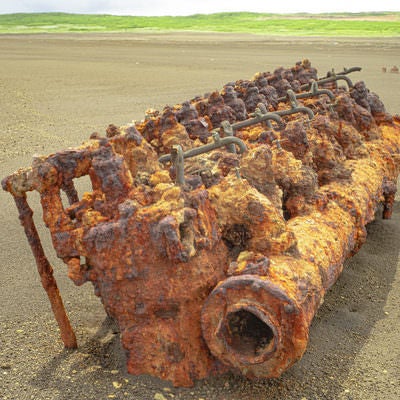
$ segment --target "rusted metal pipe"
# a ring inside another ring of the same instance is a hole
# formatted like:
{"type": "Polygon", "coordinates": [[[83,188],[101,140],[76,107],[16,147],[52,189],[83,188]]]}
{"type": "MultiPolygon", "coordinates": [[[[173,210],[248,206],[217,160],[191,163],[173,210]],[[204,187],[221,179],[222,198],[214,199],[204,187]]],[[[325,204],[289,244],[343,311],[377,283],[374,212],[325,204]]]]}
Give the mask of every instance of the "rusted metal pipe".
{"type": "MultiPolygon", "coordinates": [[[[72,349],[77,348],[77,342],[76,337],[65,310],[62,299],[59,292],[56,281],[53,275],[53,270],[44,252],[39,236],[32,218],[33,212],[27,203],[26,194],[19,196],[13,196],[19,213],[19,217],[32,252],[34,256],[42,285],[48,296],[54,316],[60,329],[61,338],[66,348],[72,349]]],[[[8,183],[6,179],[2,182],[4,190],[8,190],[8,183]]]]}
{"type": "Polygon", "coordinates": [[[366,222],[371,220],[378,203],[371,204],[371,198],[379,198],[382,191],[382,176],[388,173],[387,166],[379,156],[372,160],[361,160],[351,165],[354,169],[353,176],[359,178],[343,185],[339,193],[334,194],[337,184],[325,185],[319,194],[327,194],[330,198],[323,209],[317,208],[306,216],[294,218],[288,221],[288,229],[295,234],[300,257],[283,256],[270,256],[268,268],[254,268],[254,259],[239,262],[233,275],[220,282],[207,299],[202,309],[202,328],[204,337],[213,355],[228,365],[250,378],[269,377],[277,377],[301,357],[306,349],[310,324],[326,292],[333,284],[341,273],[344,261],[363,238],[362,232],[366,222]],[[358,214],[354,221],[354,212],[358,214]]]}

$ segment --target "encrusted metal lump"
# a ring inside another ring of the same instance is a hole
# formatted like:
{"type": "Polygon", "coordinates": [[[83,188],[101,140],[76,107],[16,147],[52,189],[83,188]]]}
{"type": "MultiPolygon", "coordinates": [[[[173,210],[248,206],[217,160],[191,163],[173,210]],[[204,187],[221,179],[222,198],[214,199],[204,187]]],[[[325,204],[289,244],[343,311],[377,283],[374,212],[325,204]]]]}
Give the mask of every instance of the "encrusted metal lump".
{"type": "Polygon", "coordinates": [[[354,254],[366,239],[366,227],[382,204],[384,219],[391,215],[400,163],[400,118],[387,113],[378,95],[369,91],[364,82],[352,83],[348,75],[361,69],[352,68],[320,78],[307,59],[291,68],[256,74],[253,79],[228,82],[221,90],[197,97],[161,111],[147,110],[145,120],[121,127],[108,126],[105,137],[95,133],[81,146],[34,159],[31,167],[19,170],[2,181],[3,188],[13,195],[45,289],[48,295],[66,347],[76,347],[76,339],[65,312],[50,265],[41,246],[25,193],[34,190],[40,193],[44,222],[50,231],[56,254],[68,265],[68,276],[78,285],[91,281],[107,312],[119,324],[122,344],[127,352],[127,368],[131,374],[150,374],[172,382],[175,386],[192,386],[196,380],[231,370],[251,378],[277,377],[302,357],[307,345],[310,324],[328,288],[335,282],[342,270],[344,260],[354,254]],[[90,177],[92,189],[79,198],[73,181],[85,175],[90,177]],[[70,205],[63,205],[61,191],[66,193],[70,205]]]}

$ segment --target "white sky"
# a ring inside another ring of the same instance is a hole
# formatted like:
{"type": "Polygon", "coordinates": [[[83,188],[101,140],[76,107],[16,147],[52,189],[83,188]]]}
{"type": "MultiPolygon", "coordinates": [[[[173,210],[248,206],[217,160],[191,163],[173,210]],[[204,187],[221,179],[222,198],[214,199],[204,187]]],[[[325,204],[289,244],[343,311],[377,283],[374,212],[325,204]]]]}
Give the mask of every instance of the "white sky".
{"type": "Polygon", "coordinates": [[[84,13],[130,15],[189,15],[199,13],[209,13],[227,11],[243,11],[280,13],[297,12],[308,12],[312,13],[329,12],[391,11],[400,11],[400,0],[271,0],[224,0],[220,1],[212,0],[0,0],[0,14],[22,12],[48,12],[57,11],[73,13],[84,13]]]}

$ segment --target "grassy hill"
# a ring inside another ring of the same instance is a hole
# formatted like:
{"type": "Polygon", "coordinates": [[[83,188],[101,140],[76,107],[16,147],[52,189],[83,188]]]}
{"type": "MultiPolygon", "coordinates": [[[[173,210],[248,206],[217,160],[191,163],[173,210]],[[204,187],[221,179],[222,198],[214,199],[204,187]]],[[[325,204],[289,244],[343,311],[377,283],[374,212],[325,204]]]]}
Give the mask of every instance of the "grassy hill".
{"type": "Polygon", "coordinates": [[[232,13],[201,14],[189,16],[176,16],[148,17],[54,13],[10,14],[0,15],[0,33],[86,32],[131,32],[143,30],[181,31],[186,30],[195,31],[236,32],[272,35],[321,36],[400,36],[400,13],[391,13],[387,12],[346,14],[347,13],[313,15],[304,13],[298,14],[266,14],[237,12],[232,13]]]}

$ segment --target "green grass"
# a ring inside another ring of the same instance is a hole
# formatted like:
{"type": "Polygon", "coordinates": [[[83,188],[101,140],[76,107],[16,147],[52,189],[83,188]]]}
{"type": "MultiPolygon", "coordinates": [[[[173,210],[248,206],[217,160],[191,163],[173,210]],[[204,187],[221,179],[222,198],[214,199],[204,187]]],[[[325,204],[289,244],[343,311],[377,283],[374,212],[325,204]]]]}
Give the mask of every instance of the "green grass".
{"type": "Polygon", "coordinates": [[[74,14],[56,13],[10,14],[0,15],[0,33],[87,32],[130,32],[142,30],[181,31],[187,30],[194,31],[229,32],[251,33],[270,35],[323,36],[387,36],[400,36],[400,13],[390,13],[322,14],[318,15],[302,14],[285,15],[271,14],[243,13],[222,13],[206,15],[202,14],[180,17],[165,16],[161,17],[148,17],[74,14]]]}

